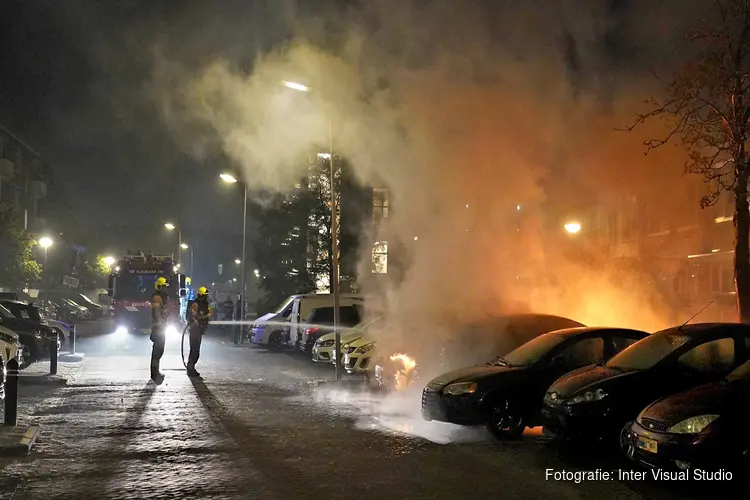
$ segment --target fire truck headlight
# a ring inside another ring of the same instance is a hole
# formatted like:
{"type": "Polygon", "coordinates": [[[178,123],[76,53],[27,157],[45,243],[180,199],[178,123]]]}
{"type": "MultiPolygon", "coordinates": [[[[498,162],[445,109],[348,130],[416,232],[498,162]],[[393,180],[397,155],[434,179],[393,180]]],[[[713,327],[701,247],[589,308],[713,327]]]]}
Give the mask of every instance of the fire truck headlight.
{"type": "Polygon", "coordinates": [[[126,327],[124,326],[118,326],[115,331],[115,335],[119,337],[123,337],[123,336],[127,335],[128,331],[126,327]]]}

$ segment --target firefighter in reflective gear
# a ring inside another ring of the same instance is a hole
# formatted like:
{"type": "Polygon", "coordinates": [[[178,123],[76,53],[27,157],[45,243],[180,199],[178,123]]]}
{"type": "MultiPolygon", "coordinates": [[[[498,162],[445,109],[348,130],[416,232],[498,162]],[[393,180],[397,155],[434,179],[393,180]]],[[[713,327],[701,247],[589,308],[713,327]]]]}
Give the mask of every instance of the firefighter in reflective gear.
{"type": "Polygon", "coordinates": [[[151,373],[151,378],[154,382],[159,383],[163,382],[164,376],[159,369],[161,359],[164,353],[166,337],[167,315],[168,317],[167,304],[167,288],[168,284],[166,278],[160,276],[156,281],[151,299],[152,316],[151,323],[151,333],[150,338],[153,343],[150,369],[151,373]]]}
{"type": "Polygon", "coordinates": [[[191,323],[189,329],[190,350],[187,365],[187,372],[189,377],[200,377],[200,374],[196,371],[195,366],[199,358],[202,338],[205,333],[212,314],[212,310],[209,304],[209,299],[208,290],[204,287],[200,287],[197,292],[197,296],[190,306],[190,311],[191,323]]]}

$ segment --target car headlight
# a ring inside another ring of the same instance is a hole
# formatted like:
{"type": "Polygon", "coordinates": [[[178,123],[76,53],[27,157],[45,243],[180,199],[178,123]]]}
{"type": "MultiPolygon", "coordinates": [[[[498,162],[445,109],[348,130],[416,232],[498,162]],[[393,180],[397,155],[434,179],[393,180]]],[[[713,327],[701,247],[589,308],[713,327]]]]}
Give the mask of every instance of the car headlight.
{"type": "Polygon", "coordinates": [[[569,404],[577,404],[585,402],[592,402],[601,400],[608,395],[602,389],[598,389],[594,391],[586,391],[575,396],[569,400],[569,404]]]}
{"type": "Polygon", "coordinates": [[[710,424],[719,418],[719,415],[711,414],[707,414],[688,418],[676,424],[668,429],[668,433],[685,434],[699,434],[710,424]]]}
{"type": "Polygon", "coordinates": [[[364,354],[370,351],[375,347],[375,343],[373,342],[362,346],[357,349],[356,350],[357,353],[364,354]]]}
{"type": "Polygon", "coordinates": [[[334,345],[336,341],[332,340],[326,340],[322,342],[318,342],[318,345],[321,347],[329,347],[334,345]]]}
{"type": "Polygon", "coordinates": [[[468,394],[472,394],[476,392],[477,388],[476,382],[463,382],[461,383],[450,384],[443,389],[443,394],[455,396],[459,395],[468,394]]]}
{"type": "Polygon", "coordinates": [[[165,332],[167,337],[170,337],[175,338],[173,337],[179,336],[179,332],[177,328],[173,325],[168,325],[165,332]]]}

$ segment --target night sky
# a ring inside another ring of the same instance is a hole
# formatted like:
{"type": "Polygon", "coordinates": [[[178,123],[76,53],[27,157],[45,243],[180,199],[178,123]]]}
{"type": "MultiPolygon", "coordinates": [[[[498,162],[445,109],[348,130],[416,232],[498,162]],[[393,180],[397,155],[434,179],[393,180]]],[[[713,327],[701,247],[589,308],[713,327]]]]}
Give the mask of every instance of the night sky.
{"type": "MultiPolygon", "coordinates": [[[[177,239],[162,228],[165,221],[182,220],[184,240],[197,247],[199,268],[212,275],[217,263],[233,260],[241,247],[241,190],[221,184],[216,175],[231,164],[219,157],[198,162],[178,147],[163,126],[155,106],[145,92],[152,72],[153,52],[157,47],[189,66],[199,66],[221,55],[249,69],[256,54],[293,37],[292,18],[319,17],[321,27],[335,31],[335,24],[312,5],[324,3],[329,13],[341,11],[357,2],[312,2],[228,0],[210,3],[193,0],[174,2],[143,0],[97,2],[80,0],[4,0],[0,7],[0,122],[44,155],[53,168],[57,183],[72,209],[77,229],[89,231],[91,243],[121,253],[130,241],[156,251],[172,251],[177,239]]],[[[558,40],[560,52],[570,70],[570,80],[585,85],[595,82],[606,92],[618,74],[636,67],[645,71],[644,55],[657,44],[664,44],[662,21],[672,16],[643,17],[654,9],[663,13],[668,7],[650,2],[595,1],[597,15],[604,17],[609,25],[585,48],[580,41],[588,36],[589,18],[561,20],[572,24],[558,40]],[[590,78],[592,59],[602,78],[590,78]]],[[[486,1],[489,19],[497,2],[486,1]]]]}

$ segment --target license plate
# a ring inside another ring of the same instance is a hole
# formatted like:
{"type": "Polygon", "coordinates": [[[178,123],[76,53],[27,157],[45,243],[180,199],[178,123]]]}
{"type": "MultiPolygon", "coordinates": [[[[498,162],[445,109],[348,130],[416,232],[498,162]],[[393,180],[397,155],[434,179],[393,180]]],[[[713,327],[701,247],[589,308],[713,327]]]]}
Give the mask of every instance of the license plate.
{"type": "Polygon", "coordinates": [[[638,448],[651,453],[656,454],[658,449],[658,442],[652,439],[646,437],[638,436],[636,444],[638,448]]]}

